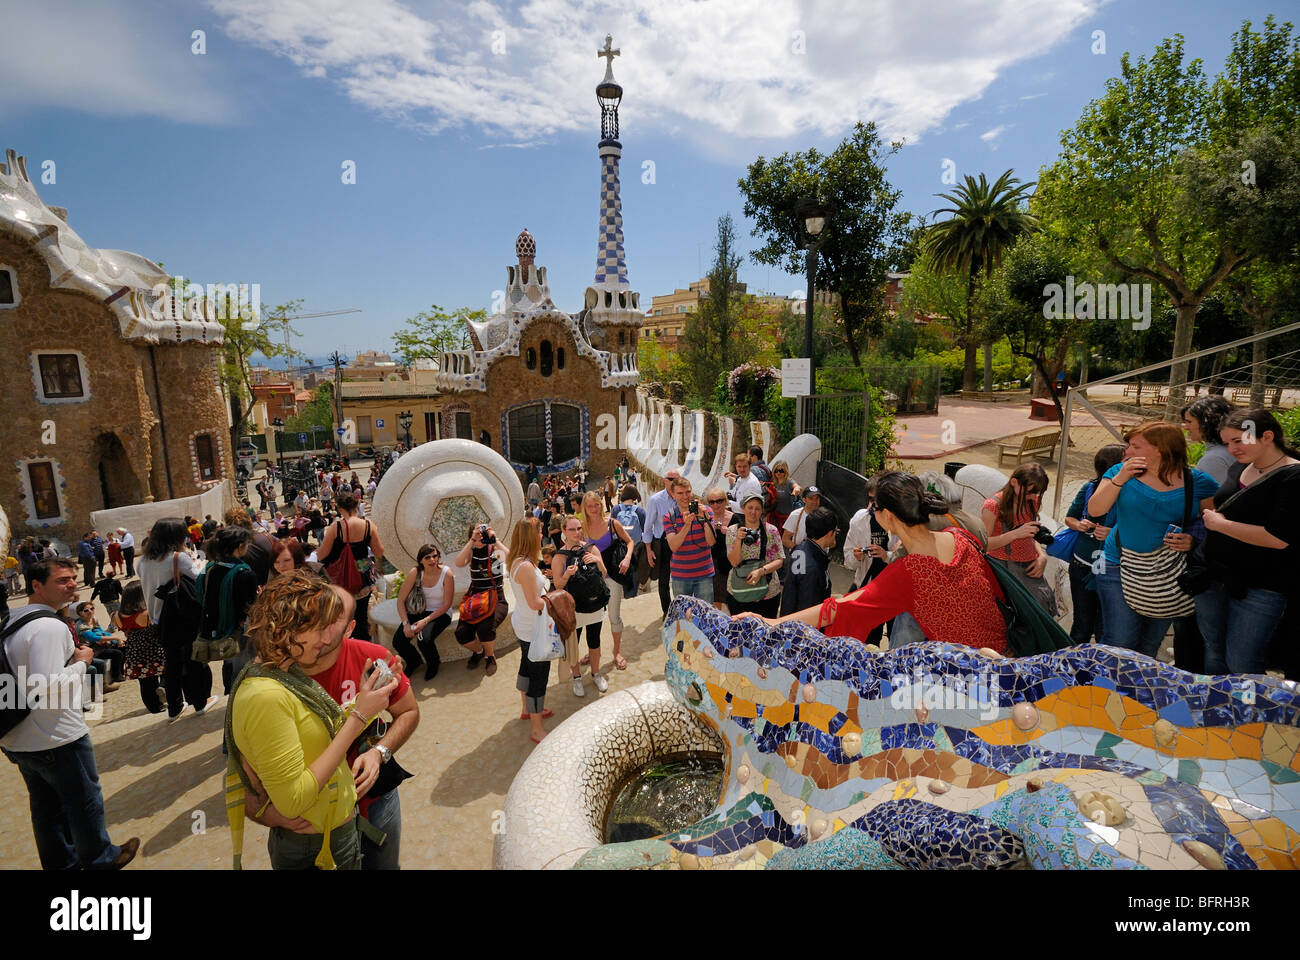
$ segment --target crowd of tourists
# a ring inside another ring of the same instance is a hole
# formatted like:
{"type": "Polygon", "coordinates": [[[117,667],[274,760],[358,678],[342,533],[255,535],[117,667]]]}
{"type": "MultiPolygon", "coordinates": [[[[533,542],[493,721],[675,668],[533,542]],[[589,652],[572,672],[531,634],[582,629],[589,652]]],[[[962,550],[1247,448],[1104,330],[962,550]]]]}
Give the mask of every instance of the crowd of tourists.
{"type": "Polygon", "coordinates": [[[1062,644],[1098,641],[1155,655],[1172,627],[1177,665],[1200,672],[1262,673],[1273,637],[1300,587],[1300,457],[1269,410],[1234,410],[1218,396],[1189,403],[1182,426],[1147,421],[1095,453],[1094,469],[1054,534],[1040,517],[1049,479],[1038,463],[1020,465],[975,515],[961,510],[962,490],[944,474],[886,471],[867,481],[866,502],[843,531],[816,486],[795,485],[786,462],[766,464],[759,446],[739,455],[722,483],[699,491],[674,470],[645,502],[626,460],[592,490],[585,469],[566,477],[526,474],[527,518],[502,542],[491,524],[472,524],[457,555],[445,559],[433,543],[420,548],[397,593],[396,655],[370,640],[370,608],[385,544],[363,509],[374,482],[322,472],[320,499],[284,490],[285,509],[308,524],[270,522],[238,506],[220,518],[175,517],[154,522],[137,555],[130,532],[87,533],[70,558],[33,539],[19,544],[13,564],[30,597],[2,626],[7,663],[91,695],[53,698],[20,717],[5,711],[0,747],[25,778],[42,867],[112,869],[129,863],[140,843],[110,841],[85,713],[96,697],[134,680],[145,709],[172,722],[209,713],[216,703],[213,663],[221,663],[228,804],[237,823],[246,817],[269,827],[272,867],[396,869],[402,832],[398,786],[409,775],[394,758],[420,721],[411,681],[436,677],[441,663],[437,641],[448,628],[469,654],[467,668],[497,674],[497,633],[508,616],[521,648],[516,684],[532,741],[545,739],[552,661],[576,698],[609,690],[608,669],[625,670],[623,604],[645,589],[656,589],[665,614],[672,596],[692,596],[734,616],[802,622],[831,635],[891,646],[940,641],[1018,656],[1023,639],[1007,625],[1051,624],[1062,644]],[[1067,562],[1074,621],[1068,637],[1054,623],[1058,601],[1046,575],[1053,555],[1067,562]],[[838,545],[853,586],[833,597],[829,571],[838,545]],[[457,606],[454,567],[468,570],[468,588],[457,606]],[[612,665],[602,673],[604,623],[608,622],[612,665]],[[1196,467],[1189,463],[1188,440],[1205,445],[1196,467]],[[79,603],[78,572],[92,595],[79,603]]]}

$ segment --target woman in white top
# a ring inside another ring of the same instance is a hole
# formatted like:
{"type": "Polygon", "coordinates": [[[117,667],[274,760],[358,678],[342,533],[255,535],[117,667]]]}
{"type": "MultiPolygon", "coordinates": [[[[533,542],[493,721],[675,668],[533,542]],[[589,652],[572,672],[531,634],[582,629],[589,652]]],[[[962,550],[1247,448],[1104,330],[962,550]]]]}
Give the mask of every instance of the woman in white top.
{"type": "Polygon", "coordinates": [[[516,603],[511,607],[511,622],[520,644],[521,654],[517,683],[522,702],[520,720],[531,720],[531,740],[538,744],[548,734],[542,723],[543,719],[552,716],[553,712],[545,708],[545,695],[549,680],[551,661],[533,662],[528,655],[533,630],[546,608],[544,598],[548,586],[546,578],[540,569],[540,536],[536,524],[521,522],[516,524],[511,536],[507,557],[507,569],[514,583],[516,603]]]}
{"type": "MultiPolygon", "coordinates": [[[[136,564],[147,610],[152,623],[157,624],[161,616],[164,601],[156,596],[160,586],[173,580],[174,572],[197,579],[202,570],[201,566],[185,549],[188,532],[183,519],[172,517],[156,521],[143,545],[143,552],[136,564]]],[[[218,699],[211,695],[212,675],[208,664],[192,660],[190,639],[161,636],[165,659],[164,682],[168,702],[169,722],[179,719],[186,702],[201,714],[218,699]]]]}
{"type": "Polygon", "coordinates": [[[406,664],[406,672],[409,677],[424,656],[426,681],[433,679],[440,666],[440,656],[436,647],[436,639],[451,623],[450,611],[454,595],[454,580],[449,567],[440,564],[440,550],[434,544],[424,544],[417,553],[417,565],[406,574],[397,599],[397,606],[402,623],[393,640],[393,646],[406,664]],[[408,599],[414,589],[419,589],[423,596],[423,615],[412,615],[408,607],[408,599]],[[411,642],[416,637],[419,650],[411,642]]]}

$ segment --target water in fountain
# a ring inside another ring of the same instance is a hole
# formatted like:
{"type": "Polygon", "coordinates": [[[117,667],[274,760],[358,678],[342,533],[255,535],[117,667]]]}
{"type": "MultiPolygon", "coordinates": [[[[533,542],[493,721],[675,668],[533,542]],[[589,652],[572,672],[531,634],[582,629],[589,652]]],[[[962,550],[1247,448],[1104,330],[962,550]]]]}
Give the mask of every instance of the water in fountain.
{"type": "Polygon", "coordinates": [[[717,754],[694,754],[658,759],[636,771],[616,793],[607,813],[605,839],[610,843],[643,839],[679,830],[703,818],[717,806],[723,786],[723,759],[717,754]]]}

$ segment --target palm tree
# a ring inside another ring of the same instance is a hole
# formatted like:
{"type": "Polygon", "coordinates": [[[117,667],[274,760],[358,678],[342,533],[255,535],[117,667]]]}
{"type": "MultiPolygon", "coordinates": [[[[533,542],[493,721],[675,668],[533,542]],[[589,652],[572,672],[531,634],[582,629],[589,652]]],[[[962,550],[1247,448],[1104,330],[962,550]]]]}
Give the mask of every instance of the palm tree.
{"type": "MultiPolygon", "coordinates": [[[[974,391],[976,374],[976,344],[973,339],[974,291],[978,276],[982,270],[987,278],[1000,263],[1003,254],[1019,236],[1038,228],[1038,220],[1023,208],[1027,201],[1026,192],[1034,183],[1022,183],[1008,169],[991,185],[982,172],[977,179],[968,174],[952,194],[938,194],[953,206],[935,211],[935,215],[950,214],[950,219],[935,222],[926,233],[926,252],[940,269],[956,271],[967,274],[967,313],[964,326],[965,364],[962,389],[974,391]]],[[[991,390],[991,344],[986,344],[985,390],[991,390]]]]}

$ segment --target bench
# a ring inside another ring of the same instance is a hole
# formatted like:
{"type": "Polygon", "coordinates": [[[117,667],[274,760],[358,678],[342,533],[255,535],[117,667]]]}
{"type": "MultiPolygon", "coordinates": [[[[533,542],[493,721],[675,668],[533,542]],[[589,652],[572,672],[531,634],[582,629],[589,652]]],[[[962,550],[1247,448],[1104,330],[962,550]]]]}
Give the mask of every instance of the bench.
{"type": "Polygon", "coordinates": [[[1050,461],[1054,459],[1055,450],[1060,441],[1061,429],[1050,432],[1026,435],[1013,442],[999,442],[999,467],[1007,457],[1014,457],[1017,464],[1029,459],[1050,461]]]}
{"type": "MultiPolygon", "coordinates": [[[[1235,405],[1250,404],[1252,387],[1233,387],[1229,401],[1235,405]]],[[[1277,407],[1280,403],[1282,387],[1278,386],[1266,386],[1263,390],[1263,405],[1277,407]]]]}

